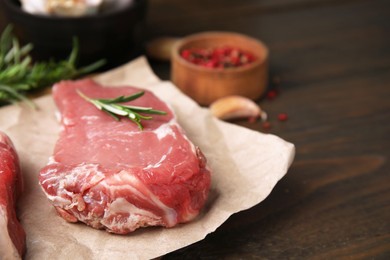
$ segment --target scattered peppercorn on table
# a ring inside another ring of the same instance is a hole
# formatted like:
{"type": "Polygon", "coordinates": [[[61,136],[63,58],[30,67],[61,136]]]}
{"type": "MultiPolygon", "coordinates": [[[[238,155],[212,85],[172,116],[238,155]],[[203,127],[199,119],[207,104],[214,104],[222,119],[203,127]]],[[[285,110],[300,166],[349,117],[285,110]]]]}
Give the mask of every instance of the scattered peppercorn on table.
{"type": "MultiPolygon", "coordinates": [[[[190,1],[167,0],[163,1],[151,1],[148,20],[149,25],[148,38],[153,39],[161,36],[184,37],[196,33],[217,30],[234,31],[259,39],[269,47],[269,81],[267,93],[255,102],[267,113],[267,120],[233,120],[237,124],[261,132],[275,134],[295,144],[297,149],[296,159],[286,176],[278,183],[269,197],[257,206],[235,215],[213,233],[207,236],[203,241],[167,255],[161,259],[294,259],[318,258],[323,259],[354,258],[384,259],[389,257],[390,209],[390,165],[389,161],[390,141],[390,113],[390,53],[389,49],[390,3],[384,0],[370,1],[279,1],[190,1]]],[[[164,79],[170,79],[170,64],[151,60],[155,72],[164,79]]],[[[215,66],[213,62],[203,66],[215,66]]]]}
{"type": "MultiPolygon", "coordinates": [[[[200,242],[161,257],[165,259],[335,259],[343,258],[384,259],[390,258],[390,202],[390,137],[390,101],[390,36],[390,2],[386,0],[338,1],[280,0],[268,1],[208,1],[150,0],[145,37],[150,40],[163,36],[182,37],[204,31],[227,31],[245,34],[263,41],[269,47],[269,80],[266,93],[255,101],[267,115],[256,120],[236,119],[232,122],[259,132],[275,134],[296,145],[296,158],[287,174],[276,186],[268,198],[258,205],[233,216],[219,228],[200,242]]],[[[224,53],[234,51],[233,59],[220,66],[218,62],[222,57],[194,60],[205,50],[185,50],[180,55],[206,67],[238,66],[241,61],[251,61],[251,54],[237,55],[241,51],[226,43],[224,53]]],[[[170,63],[149,59],[154,72],[163,79],[170,80],[170,63]]],[[[0,13],[1,30],[6,26],[0,13]]],[[[216,54],[219,50],[206,51],[216,54]]]]}

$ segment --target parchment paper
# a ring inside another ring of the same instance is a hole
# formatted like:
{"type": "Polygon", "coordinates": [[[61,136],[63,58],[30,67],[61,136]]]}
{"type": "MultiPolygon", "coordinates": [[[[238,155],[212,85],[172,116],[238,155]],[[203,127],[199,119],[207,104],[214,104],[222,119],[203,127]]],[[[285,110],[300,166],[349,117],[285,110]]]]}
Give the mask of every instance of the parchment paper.
{"type": "Polygon", "coordinates": [[[208,234],[214,231],[232,214],[252,207],[266,198],[276,184],[286,173],[293,159],[295,151],[294,145],[283,140],[276,136],[264,134],[218,120],[212,117],[208,109],[199,107],[195,102],[183,94],[170,82],[162,82],[152,72],[145,58],[141,57],[121,67],[95,77],[98,82],[110,85],[131,85],[141,87],[152,91],[172,106],[180,123],[186,131],[190,139],[202,149],[212,170],[212,186],[209,199],[202,213],[195,221],[169,229],[158,227],[145,228],[125,236],[110,234],[104,231],[92,229],[83,224],[70,224],[59,217],[40,189],[37,179],[38,172],[46,164],[56,142],[60,128],[55,116],[56,108],[50,94],[34,100],[39,105],[39,110],[33,110],[22,104],[0,108],[0,129],[6,132],[13,140],[20,157],[25,183],[25,192],[19,207],[20,217],[27,234],[27,252],[25,259],[152,259],[201,240],[208,234]]]}

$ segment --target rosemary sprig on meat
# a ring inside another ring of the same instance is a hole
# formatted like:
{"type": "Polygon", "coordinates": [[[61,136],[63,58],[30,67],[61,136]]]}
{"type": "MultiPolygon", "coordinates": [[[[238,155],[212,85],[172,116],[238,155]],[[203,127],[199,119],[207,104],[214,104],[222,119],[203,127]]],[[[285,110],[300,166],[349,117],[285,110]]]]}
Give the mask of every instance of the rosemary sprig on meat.
{"type": "Polygon", "coordinates": [[[29,52],[33,49],[32,43],[21,46],[17,38],[12,33],[12,26],[8,26],[3,32],[0,38],[0,103],[13,103],[19,101],[26,101],[33,106],[33,103],[25,95],[31,91],[51,86],[54,83],[64,79],[72,79],[93,71],[100,67],[104,64],[104,60],[100,60],[88,66],[80,68],[75,67],[79,49],[77,39],[73,43],[73,48],[68,59],[57,62],[53,60],[48,61],[34,62],[29,52]]]}
{"type": "Polygon", "coordinates": [[[150,114],[165,115],[168,114],[164,111],[156,110],[150,107],[145,107],[125,105],[121,104],[122,103],[129,102],[139,98],[144,95],[144,90],[128,96],[120,96],[116,98],[110,99],[94,99],[87,96],[81,92],[82,91],[77,90],[78,94],[87,101],[93,104],[97,108],[105,112],[111,116],[116,120],[119,121],[121,117],[127,117],[138,126],[140,130],[143,130],[143,125],[141,124],[141,120],[148,120],[152,119],[152,116],[146,116],[141,114],[150,114]]]}

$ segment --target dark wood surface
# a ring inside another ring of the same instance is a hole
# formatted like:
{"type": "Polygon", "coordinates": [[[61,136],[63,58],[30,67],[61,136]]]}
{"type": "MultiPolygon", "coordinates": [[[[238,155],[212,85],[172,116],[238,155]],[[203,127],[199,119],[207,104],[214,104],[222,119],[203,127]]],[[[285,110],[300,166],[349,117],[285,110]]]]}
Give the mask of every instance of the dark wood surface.
{"type": "MultiPolygon", "coordinates": [[[[269,197],[262,203],[246,211],[234,215],[225,223],[202,241],[166,256],[162,259],[336,259],[390,259],[390,5],[390,1],[304,0],[247,0],[239,1],[227,0],[201,1],[165,0],[151,0],[148,19],[148,35],[150,39],[160,36],[185,36],[192,33],[211,30],[223,30],[240,32],[261,39],[270,47],[270,75],[280,80],[280,95],[272,101],[265,99],[257,101],[269,114],[272,126],[268,132],[275,134],[295,144],[297,149],[296,158],[286,176],[277,185],[269,197]],[[289,116],[288,122],[277,122],[277,113],[286,112],[289,116]]],[[[169,64],[150,61],[155,71],[163,79],[169,79],[169,64]]],[[[265,132],[260,123],[234,122],[260,132],[265,132]]]]}
{"type": "MultiPolygon", "coordinates": [[[[200,31],[219,30],[240,32],[260,39],[268,45],[271,56],[270,63],[271,87],[277,87],[281,93],[273,100],[262,99],[257,102],[269,115],[272,127],[267,132],[262,128],[261,122],[252,123],[242,120],[233,123],[258,131],[275,134],[296,145],[297,152],[295,160],[287,174],[278,184],[266,200],[253,208],[234,215],[213,233],[200,242],[166,255],[163,259],[390,259],[390,30],[390,0],[226,0],[150,0],[146,34],[148,39],[163,36],[183,36],[200,31]],[[278,122],[277,115],[282,112],[288,113],[289,119],[285,122],[278,122]]],[[[162,79],[169,79],[170,71],[169,63],[150,60],[153,69],[162,79]]]]}

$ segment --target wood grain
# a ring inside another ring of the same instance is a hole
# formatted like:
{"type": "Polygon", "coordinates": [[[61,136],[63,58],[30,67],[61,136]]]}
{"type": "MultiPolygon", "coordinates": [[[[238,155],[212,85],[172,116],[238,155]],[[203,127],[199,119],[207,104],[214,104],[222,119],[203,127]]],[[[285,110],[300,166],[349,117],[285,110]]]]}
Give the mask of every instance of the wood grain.
{"type": "MultiPolygon", "coordinates": [[[[269,88],[277,88],[281,94],[274,100],[261,99],[257,102],[268,113],[272,127],[266,132],[258,122],[235,121],[235,123],[256,131],[272,133],[294,143],[297,148],[296,159],[286,177],[282,179],[264,202],[246,211],[234,215],[215,232],[207,236],[205,240],[167,255],[162,259],[363,259],[390,259],[390,167],[389,163],[390,147],[390,3],[386,1],[239,1],[154,1],[150,5],[148,34],[150,38],[162,35],[184,36],[198,31],[215,30],[226,30],[244,33],[263,40],[270,49],[270,76],[279,78],[280,84],[269,84],[269,88]],[[287,122],[279,122],[276,115],[284,111],[290,116],[287,122]]],[[[162,78],[169,79],[169,64],[151,61],[155,72],[162,78]]]]}
{"type": "MultiPolygon", "coordinates": [[[[182,37],[193,33],[212,30],[233,31],[255,37],[266,43],[270,50],[270,77],[279,79],[277,83],[271,79],[269,88],[277,88],[280,94],[273,100],[262,98],[257,101],[268,114],[271,125],[269,130],[263,129],[261,122],[234,121],[234,123],[257,131],[275,134],[295,144],[297,149],[296,158],[286,177],[282,179],[264,202],[248,210],[235,214],[216,231],[197,243],[162,257],[162,259],[390,259],[390,45],[390,2],[386,0],[248,0],[239,1],[227,0],[206,1],[150,0],[146,34],[149,40],[161,36],[182,37]],[[288,113],[289,119],[285,122],[277,121],[277,115],[282,112],[288,113]]],[[[164,79],[170,79],[170,64],[150,59],[151,64],[157,75],[164,79]]]]}

